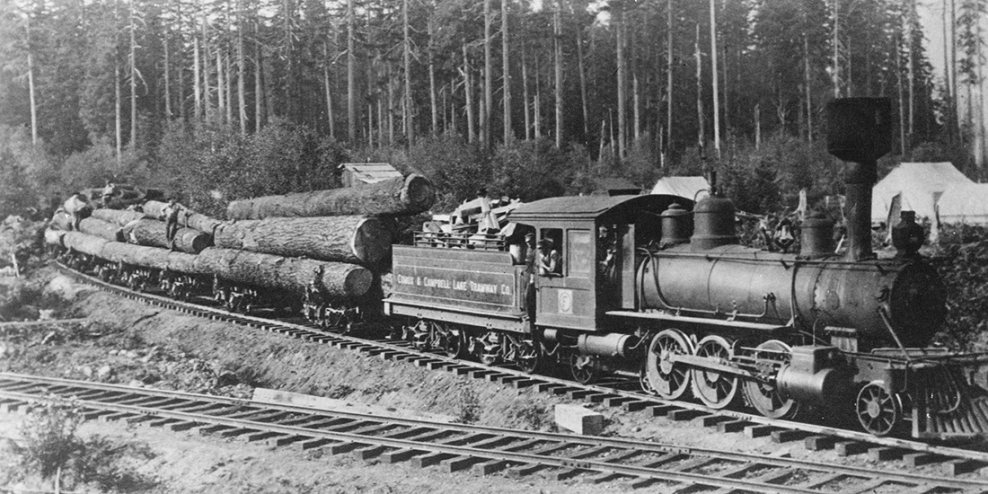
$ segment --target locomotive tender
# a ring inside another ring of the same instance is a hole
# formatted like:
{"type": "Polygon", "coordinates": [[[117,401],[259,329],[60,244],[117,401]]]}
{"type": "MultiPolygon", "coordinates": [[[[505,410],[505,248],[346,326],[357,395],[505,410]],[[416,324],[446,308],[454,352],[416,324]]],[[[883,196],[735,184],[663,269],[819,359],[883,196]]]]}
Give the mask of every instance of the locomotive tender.
{"type": "Polygon", "coordinates": [[[831,125],[827,149],[847,163],[847,250],[839,255],[829,246],[834,223],[815,216],[803,223],[801,254],[767,252],[738,245],[733,204],[715,191],[695,205],[670,196],[557,197],[521,205],[509,215],[517,227],[508,237],[490,237],[472,246],[457,245],[437,234],[420,233],[413,246],[393,245],[393,294],[384,300],[385,315],[405,317],[404,334],[421,345],[445,350],[450,356],[476,355],[486,362],[512,362],[532,373],[553,362],[568,365],[575,379],[586,384],[606,372],[640,377],[642,388],[668,400],[682,398],[687,390],[709,407],[719,409],[742,401],[768,418],[793,418],[801,408],[855,415],[865,431],[878,435],[903,432],[908,422],[913,437],[934,438],[977,435],[988,431],[988,405],[981,389],[972,385],[966,374],[980,358],[926,347],[945,319],[943,286],[935,270],[911,249],[903,248],[893,258],[879,258],[871,251],[870,205],[878,158],[890,151],[890,104],[886,99],[852,98],[832,102],[827,108],[831,125]],[[525,264],[523,233],[553,240],[563,262],[560,274],[531,275],[525,264]],[[534,303],[525,293],[534,288],[534,303]]]}

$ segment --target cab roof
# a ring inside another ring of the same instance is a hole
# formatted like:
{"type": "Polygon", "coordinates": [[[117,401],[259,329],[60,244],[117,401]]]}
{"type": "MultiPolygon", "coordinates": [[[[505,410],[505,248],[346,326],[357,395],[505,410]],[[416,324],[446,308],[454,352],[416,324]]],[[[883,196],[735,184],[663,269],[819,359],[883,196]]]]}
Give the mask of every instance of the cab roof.
{"type": "Polygon", "coordinates": [[[599,196],[571,196],[548,198],[520,205],[508,215],[510,221],[524,223],[543,220],[595,220],[605,216],[614,218],[642,213],[660,214],[673,203],[678,203],[688,210],[692,210],[693,202],[677,196],[648,194],[650,195],[599,196]]]}

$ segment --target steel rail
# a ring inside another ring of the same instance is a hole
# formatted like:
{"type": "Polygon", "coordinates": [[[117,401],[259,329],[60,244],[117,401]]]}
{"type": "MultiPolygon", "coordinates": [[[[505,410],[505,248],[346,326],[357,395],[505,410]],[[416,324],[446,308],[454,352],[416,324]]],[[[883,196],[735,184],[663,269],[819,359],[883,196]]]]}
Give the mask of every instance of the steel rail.
{"type": "Polygon", "coordinates": [[[674,463],[675,455],[701,456],[714,460],[727,460],[762,467],[810,471],[831,479],[838,475],[885,484],[900,482],[919,487],[964,489],[988,485],[982,481],[890,472],[877,473],[868,469],[759,455],[663,445],[649,442],[606,438],[593,438],[490,427],[440,423],[349,412],[327,411],[288,405],[278,405],[187,393],[147,389],[0,373],[0,399],[70,404],[77,408],[115,412],[117,418],[167,419],[198,424],[218,425],[245,432],[266,432],[362,445],[383,447],[501,461],[508,461],[593,472],[736,489],[755,489],[759,492],[802,493],[819,493],[815,489],[797,486],[786,486],[755,480],[711,477],[712,474],[662,469],[662,464],[674,463]],[[515,441],[537,440],[560,443],[569,448],[578,447],[622,449],[615,453],[659,454],[665,457],[644,465],[625,465],[599,460],[549,456],[535,452],[492,450],[457,444],[461,438],[453,438],[444,444],[404,439],[286,425],[246,418],[261,415],[271,419],[288,414],[310,415],[313,419],[345,419],[357,424],[364,423],[363,429],[377,425],[397,425],[430,430],[428,436],[437,436],[439,432],[456,432],[479,438],[475,443],[498,436],[515,441]],[[203,403],[223,404],[229,408],[194,413],[177,409],[184,402],[186,407],[203,403]],[[78,399],[71,395],[73,389],[113,394],[109,402],[96,399],[78,399]],[[130,404],[119,403],[120,395],[129,396],[130,404]],[[32,391],[21,389],[26,382],[38,388],[32,391]],[[219,415],[237,412],[242,418],[219,415]],[[49,393],[54,388],[62,388],[54,395],[49,393]],[[7,391],[11,387],[17,387],[18,391],[7,391]]]}
{"type": "MultiPolygon", "coordinates": [[[[700,404],[683,401],[666,400],[652,395],[593,384],[587,385],[548,376],[529,374],[521,370],[456,359],[384,341],[326,332],[302,324],[235,313],[190,302],[182,302],[154,294],[137,292],[106,282],[56,263],[60,269],[87,283],[134,300],[148,301],[152,304],[194,315],[212,318],[282,333],[287,333],[294,337],[326,343],[345,348],[349,345],[355,345],[358,351],[371,346],[376,353],[397,352],[407,355],[407,360],[427,360],[435,367],[463,369],[463,373],[482,372],[506,375],[518,380],[534,381],[534,386],[550,390],[571,389],[584,396],[610,397],[642,403],[641,407],[673,407],[705,415],[714,415],[751,424],[826,436],[878,446],[943,456],[949,459],[963,459],[988,463],[988,452],[947,446],[893,437],[880,437],[865,433],[824,425],[775,419],[735,410],[723,409],[712,409],[700,404]]],[[[630,380],[622,380],[622,384],[632,384],[630,380]]]]}

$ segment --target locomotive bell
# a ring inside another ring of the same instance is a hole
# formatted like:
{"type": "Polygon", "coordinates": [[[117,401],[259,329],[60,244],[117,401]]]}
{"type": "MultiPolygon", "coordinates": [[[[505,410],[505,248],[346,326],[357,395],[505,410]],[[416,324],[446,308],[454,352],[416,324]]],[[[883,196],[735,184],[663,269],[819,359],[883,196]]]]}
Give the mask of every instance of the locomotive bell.
{"type": "Polygon", "coordinates": [[[661,221],[661,237],[659,247],[664,248],[690,242],[690,217],[688,212],[678,203],[673,203],[660,215],[661,221]]]}
{"type": "Polygon", "coordinates": [[[815,211],[810,213],[802,223],[801,228],[801,248],[800,255],[804,257],[818,257],[827,255],[832,253],[834,249],[832,241],[834,222],[818,211],[815,211]]]}
{"type": "Polygon", "coordinates": [[[698,202],[693,212],[695,226],[694,233],[690,239],[690,245],[693,250],[706,250],[725,245],[740,243],[736,232],[735,223],[735,209],[732,201],[715,192],[698,202]]]}

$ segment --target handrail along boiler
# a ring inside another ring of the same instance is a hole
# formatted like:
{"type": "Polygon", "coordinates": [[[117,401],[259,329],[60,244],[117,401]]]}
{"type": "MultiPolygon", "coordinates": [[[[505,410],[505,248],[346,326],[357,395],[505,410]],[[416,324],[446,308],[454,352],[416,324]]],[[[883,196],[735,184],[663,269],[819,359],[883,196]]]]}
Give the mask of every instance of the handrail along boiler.
{"type": "Polygon", "coordinates": [[[946,318],[942,283],[933,267],[907,248],[891,258],[879,258],[871,251],[870,208],[877,159],[891,150],[891,109],[887,98],[847,98],[828,104],[828,151],[845,162],[847,250],[837,255],[831,245],[833,222],[812,214],[803,223],[800,254],[768,252],[739,245],[733,203],[715,190],[696,204],[672,196],[558,197],[521,205],[509,215],[518,228],[493,243],[489,237],[445,240],[441,234],[421,235],[414,246],[393,245],[393,294],[384,300],[384,314],[405,317],[404,335],[424,347],[441,348],[452,356],[475,355],[486,362],[513,362],[532,373],[553,362],[568,365],[575,379],[588,383],[605,371],[639,377],[643,388],[669,400],[683,397],[687,391],[712,409],[742,403],[771,418],[791,418],[806,407],[852,412],[865,430],[878,436],[910,430],[911,436],[932,439],[988,433],[988,408],[983,391],[969,382],[967,374],[980,358],[926,347],[946,318]],[[528,232],[552,241],[562,260],[561,273],[529,274],[523,236],[528,232]]]}

